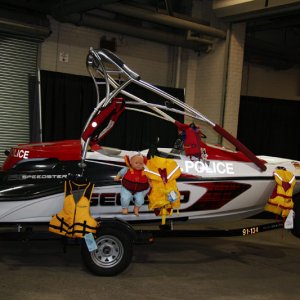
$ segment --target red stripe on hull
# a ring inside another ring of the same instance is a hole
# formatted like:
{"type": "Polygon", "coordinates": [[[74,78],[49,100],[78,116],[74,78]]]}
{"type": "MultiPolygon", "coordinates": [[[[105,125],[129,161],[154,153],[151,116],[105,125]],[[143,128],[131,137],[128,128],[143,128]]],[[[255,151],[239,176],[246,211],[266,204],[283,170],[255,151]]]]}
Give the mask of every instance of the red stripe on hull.
{"type": "Polygon", "coordinates": [[[203,187],[207,189],[206,193],[200,198],[193,205],[186,209],[181,211],[189,211],[210,210],[214,210],[220,208],[235,198],[250,188],[251,186],[250,184],[246,184],[233,182],[200,182],[196,183],[189,183],[189,184],[198,186],[203,187]]]}

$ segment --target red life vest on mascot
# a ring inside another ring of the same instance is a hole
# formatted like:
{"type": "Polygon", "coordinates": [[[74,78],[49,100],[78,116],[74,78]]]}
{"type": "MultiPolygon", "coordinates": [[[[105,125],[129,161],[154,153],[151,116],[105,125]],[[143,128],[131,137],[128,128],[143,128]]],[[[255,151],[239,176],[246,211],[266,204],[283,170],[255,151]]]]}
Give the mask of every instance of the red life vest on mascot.
{"type": "Polygon", "coordinates": [[[125,188],[133,193],[133,194],[137,192],[143,191],[148,189],[149,185],[147,177],[145,175],[143,170],[135,170],[131,168],[130,168],[124,176],[122,180],[122,184],[125,188]]]}
{"type": "MultiPolygon", "coordinates": [[[[134,193],[146,190],[149,188],[148,178],[144,175],[144,170],[136,170],[132,168],[130,164],[130,160],[128,155],[127,154],[124,158],[126,165],[128,168],[128,170],[122,179],[122,186],[123,186],[134,194],[134,193]]],[[[143,160],[146,162],[146,159],[143,160]]]]}

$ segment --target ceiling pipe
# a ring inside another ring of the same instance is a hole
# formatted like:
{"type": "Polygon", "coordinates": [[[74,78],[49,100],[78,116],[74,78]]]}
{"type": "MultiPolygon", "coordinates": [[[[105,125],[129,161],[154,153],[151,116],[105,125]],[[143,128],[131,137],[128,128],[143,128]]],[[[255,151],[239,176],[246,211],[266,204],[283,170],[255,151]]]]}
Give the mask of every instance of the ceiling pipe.
{"type": "Polygon", "coordinates": [[[104,19],[94,15],[88,14],[73,14],[67,16],[59,20],[63,22],[69,22],[78,25],[90,27],[123,34],[135,37],[175,46],[180,46],[184,48],[192,49],[198,51],[206,51],[207,47],[212,45],[213,41],[206,39],[199,39],[196,41],[189,41],[184,37],[177,34],[172,34],[165,32],[143,28],[139,28],[123,23],[117,22],[113,20],[104,19]]]}
{"type": "Polygon", "coordinates": [[[50,23],[46,15],[41,13],[28,11],[22,9],[18,10],[12,7],[6,6],[0,6],[0,32],[6,32],[36,38],[39,40],[43,40],[48,37],[51,33],[50,23]]]}
{"type": "Polygon", "coordinates": [[[124,5],[120,3],[116,4],[112,4],[102,5],[98,8],[105,10],[132,17],[156,23],[167,26],[181,29],[190,30],[210,36],[219,38],[226,39],[226,32],[222,30],[190,21],[174,17],[167,15],[156,13],[135,7],[131,6],[124,5]]]}
{"type": "Polygon", "coordinates": [[[51,32],[49,27],[40,26],[35,24],[31,24],[14,20],[5,19],[0,17],[0,32],[4,32],[16,34],[20,34],[38,39],[43,40],[49,36],[51,32]]]}
{"type": "Polygon", "coordinates": [[[99,4],[103,5],[118,2],[121,0],[91,0],[87,1],[69,0],[64,0],[66,1],[61,1],[52,8],[52,12],[53,16],[60,17],[61,17],[74,13],[83,12],[97,8],[99,4]]]}

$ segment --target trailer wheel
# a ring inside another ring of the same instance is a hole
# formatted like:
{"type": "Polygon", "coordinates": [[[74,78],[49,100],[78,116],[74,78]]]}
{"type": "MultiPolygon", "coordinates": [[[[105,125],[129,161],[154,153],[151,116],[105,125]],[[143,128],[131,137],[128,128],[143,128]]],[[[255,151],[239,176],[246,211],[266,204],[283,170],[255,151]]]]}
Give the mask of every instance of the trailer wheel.
{"type": "Polygon", "coordinates": [[[90,253],[84,241],[82,247],[82,255],[83,261],[88,269],[93,273],[99,276],[114,276],[120,273],[126,269],[130,263],[132,259],[133,251],[133,244],[130,235],[123,231],[117,229],[111,228],[103,228],[98,232],[98,236],[95,240],[98,248],[90,253]]]}
{"type": "Polygon", "coordinates": [[[294,199],[294,207],[293,209],[295,214],[294,217],[294,225],[292,230],[291,231],[293,235],[299,238],[300,238],[300,195],[297,195],[294,199]]]}

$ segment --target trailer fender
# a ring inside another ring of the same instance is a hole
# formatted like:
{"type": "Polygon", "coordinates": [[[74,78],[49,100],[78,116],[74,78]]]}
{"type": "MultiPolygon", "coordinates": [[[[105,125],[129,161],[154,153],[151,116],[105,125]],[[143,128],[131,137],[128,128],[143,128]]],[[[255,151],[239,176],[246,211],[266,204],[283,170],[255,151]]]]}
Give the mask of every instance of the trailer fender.
{"type": "Polygon", "coordinates": [[[99,230],[98,228],[96,236],[97,235],[105,228],[112,228],[120,231],[128,235],[133,242],[136,238],[136,233],[132,226],[127,222],[123,220],[116,218],[110,218],[108,219],[97,219],[95,220],[100,222],[99,230]]]}

